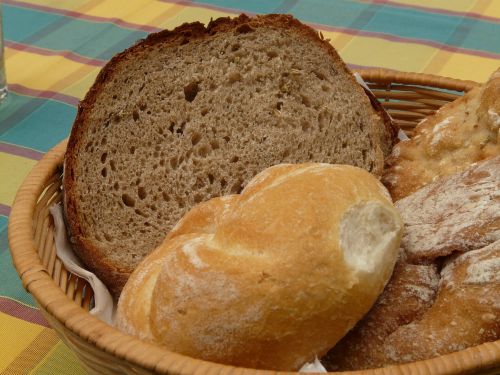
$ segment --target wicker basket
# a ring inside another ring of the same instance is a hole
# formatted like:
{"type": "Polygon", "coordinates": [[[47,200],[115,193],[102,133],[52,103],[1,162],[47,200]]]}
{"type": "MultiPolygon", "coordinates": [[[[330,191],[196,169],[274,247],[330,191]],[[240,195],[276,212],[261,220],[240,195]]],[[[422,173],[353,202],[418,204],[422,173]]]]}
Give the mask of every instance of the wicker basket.
{"type": "MultiPolygon", "coordinates": [[[[114,374],[118,373],[135,374],[270,374],[275,372],[238,368],[201,361],[170,352],[164,348],[143,342],[136,338],[125,334],[106,324],[88,313],[92,300],[92,291],[86,282],[67,271],[55,254],[53,223],[48,211],[50,205],[61,200],[61,174],[66,142],[62,142],[48,153],[34,168],[21,186],[12,209],[9,226],[9,240],[15,266],[24,286],[35,298],[43,315],[64,341],[75,353],[89,372],[97,374],[114,374]]],[[[474,82],[456,80],[428,75],[403,73],[384,70],[368,70],[359,72],[398,124],[409,133],[420,119],[432,113],[441,106],[477,86],[474,82]]],[[[381,369],[354,372],[350,374],[491,374],[500,373],[500,340],[429,360],[381,369]]]]}

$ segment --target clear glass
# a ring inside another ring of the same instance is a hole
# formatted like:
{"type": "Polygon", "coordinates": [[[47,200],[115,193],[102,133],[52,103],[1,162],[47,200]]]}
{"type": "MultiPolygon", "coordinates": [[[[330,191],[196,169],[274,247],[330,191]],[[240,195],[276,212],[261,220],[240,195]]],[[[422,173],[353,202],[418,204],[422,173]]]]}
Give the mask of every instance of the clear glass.
{"type": "Polygon", "coordinates": [[[2,5],[0,1],[0,102],[6,97],[7,93],[7,85],[5,69],[4,46],[3,32],[2,13],[2,5]]]}

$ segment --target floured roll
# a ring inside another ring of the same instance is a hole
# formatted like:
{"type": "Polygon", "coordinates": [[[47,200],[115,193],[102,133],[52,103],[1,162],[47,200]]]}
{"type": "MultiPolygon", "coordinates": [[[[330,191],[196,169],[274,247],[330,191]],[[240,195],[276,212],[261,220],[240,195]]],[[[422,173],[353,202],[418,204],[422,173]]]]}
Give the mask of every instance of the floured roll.
{"type": "Polygon", "coordinates": [[[210,200],[195,207],[180,221],[160,247],[144,260],[134,272],[124,288],[118,304],[117,326],[126,332],[163,345],[172,351],[205,360],[239,366],[280,370],[296,370],[305,363],[323,355],[340,340],[371,307],[389,279],[397,257],[402,228],[402,224],[385,188],[369,173],[356,167],[324,164],[277,165],[257,175],[240,194],[210,200]]]}
{"type": "MultiPolygon", "coordinates": [[[[389,282],[372,309],[321,361],[329,371],[349,371],[382,367],[391,363],[396,363],[397,359],[390,359],[390,352],[395,349],[386,345],[388,340],[405,326],[411,323],[420,321],[424,315],[432,306],[435,300],[439,284],[439,271],[436,264],[424,264],[416,265],[408,263],[403,250],[389,282]]],[[[401,357],[412,352],[411,348],[409,353],[403,353],[401,357]]]]}

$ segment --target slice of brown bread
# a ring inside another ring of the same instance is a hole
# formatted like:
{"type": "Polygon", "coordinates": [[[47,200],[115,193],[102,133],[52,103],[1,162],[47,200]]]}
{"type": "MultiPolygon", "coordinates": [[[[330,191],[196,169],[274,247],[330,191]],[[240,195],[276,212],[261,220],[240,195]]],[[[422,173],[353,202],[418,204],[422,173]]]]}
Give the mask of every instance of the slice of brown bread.
{"type": "Polygon", "coordinates": [[[166,234],[191,206],[212,197],[239,192],[252,177],[267,167],[284,162],[324,162],[356,165],[380,175],[384,158],[391,148],[395,132],[381,117],[331,45],[310,28],[290,16],[270,15],[251,18],[243,15],[234,19],[224,18],[213,21],[206,28],[200,23],[185,24],[174,30],[154,34],[113,58],[101,72],[80,106],[71,134],[66,155],[64,181],[66,217],[77,254],[108,286],[116,296],[139,261],[163,240],[166,234]]]}

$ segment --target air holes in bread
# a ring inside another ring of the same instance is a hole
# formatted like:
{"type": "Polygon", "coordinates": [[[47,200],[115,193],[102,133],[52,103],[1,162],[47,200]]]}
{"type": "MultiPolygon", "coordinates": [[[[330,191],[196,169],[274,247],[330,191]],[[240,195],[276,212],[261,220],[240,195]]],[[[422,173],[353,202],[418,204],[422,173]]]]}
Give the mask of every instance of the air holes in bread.
{"type": "Polygon", "coordinates": [[[194,132],[191,137],[191,142],[193,146],[194,146],[199,143],[199,142],[201,139],[201,134],[197,132],[194,132]]]}
{"type": "Polygon", "coordinates": [[[170,159],[170,164],[173,169],[176,169],[178,165],[178,161],[177,157],[174,157],[170,159]]]}
{"type": "Polygon", "coordinates": [[[230,192],[232,194],[239,194],[243,189],[243,183],[241,180],[237,180],[231,187],[230,192]]]}
{"type": "Polygon", "coordinates": [[[210,145],[213,151],[214,150],[215,150],[219,148],[220,146],[219,147],[219,142],[216,140],[212,140],[211,142],[210,140],[210,145]]]}
{"type": "Polygon", "coordinates": [[[183,208],[185,207],[185,203],[183,198],[179,196],[175,198],[177,199],[176,200],[179,208],[183,208]]]}
{"type": "Polygon", "coordinates": [[[122,194],[122,202],[128,207],[134,207],[135,205],[135,201],[132,197],[127,194],[122,194]]]}
{"type": "Polygon", "coordinates": [[[267,55],[269,60],[270,60],[277,57],[278,55],[279,54],[275,51],[271,50],[272,51],[267,51],[267,55]]]}
{"type": "Polygon", "coordinates": [[[301,101],[303,105],[309,108],[310,106],[311,108],[311,102],[309,98],[310,97],[304,96],[306,95],[301,95],[301,101]]]}
{"type": "Polygon", "coordinates": [[[323,73],[318,71],[314,71],[315,76],[319,79],[321,80],[325,80],[326,78],[324,74],[323,73]]]}
{"type": "Polygon", "coordinates": [[[301,122],[301,127],[303,131],[310,131],[312,126],[311,123],[304,119],[302,119],[301,122]]]}
{"type": "Polygon", "coordinates": [[[204,145],[198,148],[197,154],[201,157],[206,157],[208,155],[209,151],[209,150],[208,146],[204,145]]]}
{"type": "Polygon", "coordinates": [[[197,82],[192,82],[190,83],[184,87],[184,96],[186,101],[191,102],[194,100],[197,95],[199,91],[199,87],[197,82]]]}
{"type": "Polygon", "coordinates": [[[148,215],[139,209],[135,209],[134,212],[138,215],[146,218],[147,216],[148,218],[148,215]]]}
{"type": "Polygon", "coordinates": [[[229,73],[228,79],[229,83],[234,83],[242,80],[242,77],[240,73],[238,72],[231,72],[233,73],[229,73]]]}
{"type": "Polygon", "coordinates": [[[138,197],[142,200],[146,199],[147,193],[144,187],[140,186],[138,188],[138,197]]]}
{"type": "Polygon", "coordinates": [[[138,114],[137,110],[135,110],[132,112],[132,116],[134,121],[138,121],[139,119],[139,112],[138,114]]]}

